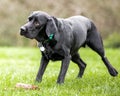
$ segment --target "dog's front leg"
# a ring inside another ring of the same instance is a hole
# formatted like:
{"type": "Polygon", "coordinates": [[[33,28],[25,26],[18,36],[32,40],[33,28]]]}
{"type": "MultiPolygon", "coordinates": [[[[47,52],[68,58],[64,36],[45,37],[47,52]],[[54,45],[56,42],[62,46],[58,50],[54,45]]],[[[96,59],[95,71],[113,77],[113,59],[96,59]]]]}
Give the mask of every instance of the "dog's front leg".
{"type": "Polygon", "coordinates": [[[62,61],[61,69],[58,77],[57,83],[60,83],[58,84],[64,83],[64,79],[69,66],[70,60],[71,60],[71,56],[69,55],[70,56],[66,56],[62,61]]]}
{"type": "Polygon", "coordinates": [[[48,60],[43,56],[42,55],[40,67],[38,73],[36,77],[36,81],[39,82],[43,81],[42,80],[42,77],[46,68],[48,64],[49,60],[48,60]]]}

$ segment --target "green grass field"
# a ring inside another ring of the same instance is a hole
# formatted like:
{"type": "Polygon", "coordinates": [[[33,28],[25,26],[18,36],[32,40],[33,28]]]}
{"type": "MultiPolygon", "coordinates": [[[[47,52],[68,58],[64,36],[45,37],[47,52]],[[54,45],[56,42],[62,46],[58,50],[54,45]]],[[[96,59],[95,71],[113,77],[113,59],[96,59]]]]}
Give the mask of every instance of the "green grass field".
{"type": "MultiPolygon", "coordinates": [[[[59,73],[60,67],[60,62],[50,62],[45,72],[42,83],[38,83],[36,84],[41,89],[37,90],[33,90],[17,89],[15,87],[16,83],[20,82],[24,83],[33,84],[39,67],[39,63],[40,59],[41,56],[38,48],[11,48],[4,47],[0,48],[0,96],[119,96],[120,92],[120,74],[116,77],[112,77],[109,75],[107,70],[100,57],[94,52],[87,48],[88,49],[81,49],[80,51],[82,59],[87,63],[87,67],[85,71],[85,73],[82,79],[77,79],[76,77],[78,73],[78,69],[77,65],[71,62],[66,76],[65,83],[61,85],[56,84],[57,77],[59,73]]],[[[118,71],[119,73],[120,69],[120,54],[119,49],[106,49],[106,54],[111,63],[118,71]]]]}

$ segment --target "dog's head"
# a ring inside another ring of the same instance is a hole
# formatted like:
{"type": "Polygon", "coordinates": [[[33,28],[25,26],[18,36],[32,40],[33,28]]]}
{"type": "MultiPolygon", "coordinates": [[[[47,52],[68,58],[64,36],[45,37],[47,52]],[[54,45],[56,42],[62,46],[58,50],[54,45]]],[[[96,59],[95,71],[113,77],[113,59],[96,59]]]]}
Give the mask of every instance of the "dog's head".
{"type": "Polygon", "coordinates": [[[45,33],[49,38],[50,34],[54,34],[59,30],[57,28],[54,20],[53,17],[44,12],[40,11],[34,11],[33,14],[32,12],[28,18],[28,22],[20,28],[20,34],[28,38],[32,39],[36,38],[43,28],[47,28],[45,30],[45,33]]]}

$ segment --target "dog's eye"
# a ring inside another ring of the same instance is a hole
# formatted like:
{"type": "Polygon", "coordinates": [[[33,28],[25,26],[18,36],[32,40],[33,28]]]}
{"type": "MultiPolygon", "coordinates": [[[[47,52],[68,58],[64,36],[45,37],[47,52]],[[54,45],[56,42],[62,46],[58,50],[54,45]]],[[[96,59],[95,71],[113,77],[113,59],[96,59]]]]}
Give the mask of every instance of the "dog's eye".
{"type": "Polygon", "coordinates": [[[28,21],[30,21],[34,18],[30,17],[29,16],[28,21]]]}
{"type": "Polygon", "coordinates": [[[35,21],[34,24],[37,28],[39,25],[40,25],[38,21],[35,21]]]}

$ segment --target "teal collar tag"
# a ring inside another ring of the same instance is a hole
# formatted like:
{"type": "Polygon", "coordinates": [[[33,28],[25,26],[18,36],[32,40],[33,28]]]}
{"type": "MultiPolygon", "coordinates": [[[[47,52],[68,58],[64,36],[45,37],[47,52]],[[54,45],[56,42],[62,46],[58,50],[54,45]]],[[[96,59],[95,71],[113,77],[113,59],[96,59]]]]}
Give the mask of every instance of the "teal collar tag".
{"type": "Polygon", "coordinates": [[[51,41],[53,39],[54,35],[55,34],[50,34],[49,38],[42,43],[47,43],[51,41]]]}
{"type": "Polygon", "coordinates": [[[54,35],[55,34],[50,34],[49,39],[50,40],[52,40],[54,35]]]}

